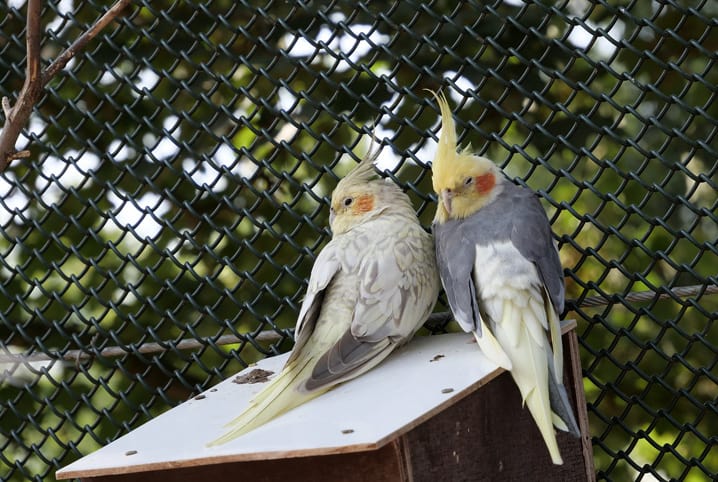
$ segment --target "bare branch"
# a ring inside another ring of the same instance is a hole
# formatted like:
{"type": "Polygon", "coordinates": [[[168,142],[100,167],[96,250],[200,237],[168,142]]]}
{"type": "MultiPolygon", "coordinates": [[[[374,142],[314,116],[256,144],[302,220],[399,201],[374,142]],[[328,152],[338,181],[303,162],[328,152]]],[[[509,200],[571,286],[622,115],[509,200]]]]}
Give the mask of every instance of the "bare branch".
{"type": "Polygon", "coordinates": [[[92,40],[124,10],[130,4],[131,0],[118,0],[115,4],[86,31],[79,37],[46,68],[42,75],[42,83],[43,87],[61,70],[65,67],[68,62],[92,40]]]}
{"type": "Polygon", "coordinates": [[[10,118],[11,108],[12,110],[9,99],[7,97],[3,97],[2,100],[2,106],[3,112],[6,118],[10,118]]]}
{"type": "MultiPolygon", "coordinates": [[[[12,114],[12,108],[10,104],[10,100],[6,97],[2,97],[2,109],[6,119],[9,124],[12,114]]],[[[30,157],[30,150],[23,150],[21,151],[15,151],[12,155],[12,159],[7,160],[7,163],[11,162],[14,159],[30,157]]],[[[4,167],[0,169],[1,172],[4,167]]],[[[0,136],[2,135],[0,132],[0,136]]],[[[16,136],[15,139],[16,142],[16,136]]],[[[14,141],[13,144],[14,147],[14,141]]]]}
{"type": "Polygon", "coordinates": [[[28,5],[27,17],[26,42],[27,59],[25,84],[23,89],[31,87],[35,89],[35,85],[40,77],[41,67],[40,53],[41,35],[41,27],[40,23],[42,2],[39,0],[29,0],[28,5]]]}
{"type": "Polygon", "coordinates": [[[11,108],[10,101],[7,97],[2,97],[2,109],[5,116],[5,123],[0,134],[0,173],[14,160],[31,155],[29,150],[15,151],[15,145],[22,130],[27,124],[33,109],[39,100],[47,83],[80,51],[103,29],[117,17],[129,4],[132,0],[119,0],[49,66],[45,71],[41,72],[40,46],[41,42],[41,31],[40,27],[42,0],[29,0],[27,10],[26,44],[27,58],[26,75],[22,89],[19,94],[15,106],[11,108]]]}
{"type": "Polygon", "coordinates": [[[42,0],[29,0],[27,9],[26,30],[26,47],[27,55],[26,76],[15,106],[11,108],[8,98],[3,98],[2,104],[6,119],[5,124],[0,135],[0,171],[3,171],[12,160],[22,157],[15,149],[15,144],[23,128],[27,123],[33,108],[39,99],[42,91],[40,64],[40,16],[42,0]]]}

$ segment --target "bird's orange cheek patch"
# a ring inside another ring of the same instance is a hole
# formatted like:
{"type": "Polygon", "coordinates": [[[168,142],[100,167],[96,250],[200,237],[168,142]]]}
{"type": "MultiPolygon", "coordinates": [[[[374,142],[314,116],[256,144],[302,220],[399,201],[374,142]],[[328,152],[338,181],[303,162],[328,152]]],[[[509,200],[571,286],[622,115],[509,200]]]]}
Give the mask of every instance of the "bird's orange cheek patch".
{"type": "Polygon", "coordinates": [[[362,195],[356,199],[353,210],[355,214],[360,214],[368,212],[372,210],[374,204],[374,200],[373,196],[369,195],[362,195]]]}
{"type": "Polygon", "coordinates": [[[476,178],[476,189],[478,193],[485,193],[490,191],[495,185],[495,176],[491,173],[487,173],[476,178]]]}

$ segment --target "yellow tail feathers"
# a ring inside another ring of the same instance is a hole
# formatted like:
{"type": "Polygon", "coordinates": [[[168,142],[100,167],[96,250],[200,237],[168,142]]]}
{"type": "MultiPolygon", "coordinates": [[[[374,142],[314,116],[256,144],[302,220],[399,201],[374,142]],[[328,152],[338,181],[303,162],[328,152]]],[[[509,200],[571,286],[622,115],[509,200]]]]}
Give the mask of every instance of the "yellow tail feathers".
{"type": "Polygon", "coordinates": [[[292,409],[328,391],[331,387],[308,392],[301,390],[300,385],[307,378],[302,376],[311,364],[312,359],[308,358],[303,364],[285,367],[280,374],[258,393],[244,412],[224,426],[229,429],[224,435],[207,444],[208,447],[222,445],[261,426],[292,409]]]}

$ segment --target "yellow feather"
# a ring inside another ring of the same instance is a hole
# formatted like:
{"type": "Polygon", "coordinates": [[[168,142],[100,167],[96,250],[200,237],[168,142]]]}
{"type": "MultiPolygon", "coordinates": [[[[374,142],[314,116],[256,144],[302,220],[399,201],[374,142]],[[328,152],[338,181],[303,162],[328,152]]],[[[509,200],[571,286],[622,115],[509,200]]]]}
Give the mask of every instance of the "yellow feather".
{"type": "Polygon", "coordinates": [[[445,186],[449,184],[453,175],[451,167],[457,155],[457,139],[455,126],[452,114],[447,100],[443,93],[438,93],[431,92],[435,98],[440,108],[442,128],[437,146],[437,150],[432,165],[432,169],[433,175],[432,180],[434,189],[437,193],[445,186]]]}
{"type": "Polygon", "coordinates": [[[557,383],[562,384],[563,382],[563,346],[561,333],[560,320],[554,309],[545,286],[543,296],[545,300],[546,312],[548,315],[548,321],[551,340],[553,351],[553,355],[554,371],[557,383]]]}
{"type": "Polygon", "coordinates": [[[522,402],[529,411],[541,434],[554,464],[561,464],[562,461],[554,429],[554,423],[560,428],[566,427],[565,423],[556,417],[551,408],[548,379],[550,375],[547,361],[548,339],[543,342],[536,340],[529,327],[533,323],[539,326],[529,306],[521,307],[512,302],[513,298],[503,298],[502,311],[494,314],[500,321],[495,326],[495,334],[497,341],[509,359],[511,367],[510,372],[522,396],[522,402]]]}
{"type": "Polygon", "coordinates": [[[508,371],[512,370],[512,365],[510,360],[506,353],[483,320],[481,322],[481,330],[482,334],[478,335],[476,331],[472,332],[482,353],[490,360],[498,366],[508,371]]]}
{"type": "Polygon", "coordinates": [[[207,444],[208,447],[222,445],[244,434],[249,432],[288,411],[322,394],[331,389],[332,385],[313,392],[299,391],[299,386],[305,381],[314,366],[317,356],[309,356],[290,367],[285,367],[281,373],[266,386],[243,412],[224,427],[230,429],[219,438],[207,444]]]}
{"type": "Polygon", "coordinates": [[[456,176],[456,170],[466,171],[466,167],[456,165],[460,157],[457,151],[457,137],[455,125],[450,107],[446,98],[443,93],[439,93],[431,92],[438,104],[440,109],[442,126],[434,159],[432,163],[432,181],[435,192],[440,192],[441,190],[454,183],[456,176]]]}
{"type": "Polygon", "coordinates": [[[435,155],[432,164],[432,182],[434,190],[439,196],[443,192],[449,190],[455,196],[450,213],[440,198],[435,220],[441,224],[449,219],[462,219],[474,213],[493,199],[498,194],[503,177],[499,168],[489,159],[472,154],[470,146],[458,151],[456,129],[453,117],[448,102],[443,94],[430,91],[435,98],[440,108],[442,126],[435,155]],[[463,182],[469,177],[476,177],[488,173],[494,174],[496,186],[491,193],[480,193],[472,186],[466,187],[463,182]]]}
{"type": "Polygon", "coordinates": [[[553,413],[550,406],[548,382],[549,372],[546,360],[546,352],[547,346],[541,346],[534,341],[525,323],[521,322],[523,326],[521,341],[514,354],[518,357],[513,364],[514,368],[511,372],[524,397],[524,401],[539,429],[550,454],[553,463],[559,465],[563,463],[558,446],[553,421],[553,413]]]}

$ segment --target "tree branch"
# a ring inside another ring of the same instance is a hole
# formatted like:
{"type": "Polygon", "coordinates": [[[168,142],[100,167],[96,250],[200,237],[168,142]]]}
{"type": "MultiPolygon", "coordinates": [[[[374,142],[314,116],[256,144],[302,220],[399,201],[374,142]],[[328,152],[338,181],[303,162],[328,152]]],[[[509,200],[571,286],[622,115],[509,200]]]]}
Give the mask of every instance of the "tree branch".
{"type": "Polygon", "coordinates": [[[132,0],[119,0],[67,49],[58,56],[45,71],[41,72],[40,46],[41,42],[41,31],[40,27],[42,0],[28,0],[27,14],[26,39],[27,62],[25,80],[14,107],[11,107],[10,101],[7,97],[3,97],[1,103],[5,119],[5,123],[0,134],[0,172],[4,171],[13,160],[30,156],[30,150],[16,151],[15,145],[22,130],[27,124],[33,109],[41,97],[45,86],[57,73],[103,29],[116,18],[132,0]]]}
{"type": "Polygon", "coordinates": [[[5,117],[5,124],[0,135],[0,171],[4,170],[10,162],[16,159],[30,156],[29,151],[25,150],[19,152],[15,150],[15,144],[22,129],[26,125],[33,108],[39,98],[42,91],[40,68],[40,14],[42,4],[41,0],[29,0],[27,9],[26,30],[26,49],[27,55],[26,76],[15,106],[11,108],[10,101],[4,96],[2,100],[2,106],[5,117]]]}
{"type": "Polygon", "coordinates": [[[104,14],[85,32],[79,37],[49,65],[42,74],[42,87],[46,86],[53,77],[61,70],[65,67],[68,62],[92,40],[124,10],[130,4],[131,0],[119,0],[104,14]]]}

